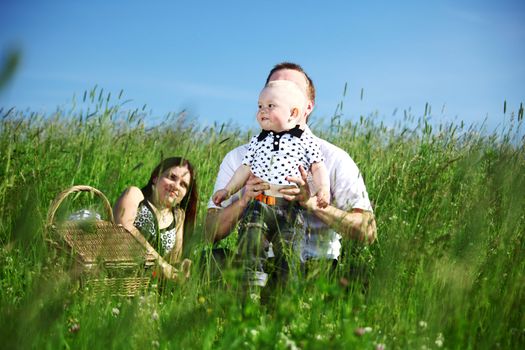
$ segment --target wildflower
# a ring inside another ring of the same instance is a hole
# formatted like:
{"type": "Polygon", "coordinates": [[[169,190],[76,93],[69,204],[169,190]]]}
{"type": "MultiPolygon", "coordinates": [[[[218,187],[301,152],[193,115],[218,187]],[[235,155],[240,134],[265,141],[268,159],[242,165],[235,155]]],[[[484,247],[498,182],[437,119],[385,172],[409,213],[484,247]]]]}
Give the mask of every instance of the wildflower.
{"type": "Polygon", "coordinates": [[[68,330],[71,333],[76,333],[80,330],[80,326],[79,323],[72,323],[68,330]]]}
{"type": "Polygon", "coordinates": [[[438,335],[435,341],[436,346],[440,348],[441,347],[442,347],[444,342],[444,338],[442,333],[438,333],[438,335]]]}
{"type": "Polygon", "coordinates": [[[362,336],[366,333],[365,332],[364,328],[360,327],[359,327],[354,330],[354,334],[357,336],[362,336]]]}
{"type": "Polygon", "coordinates": [[[375,350],[384,350],[386,349],[386,345],[381,343],[378,343],[377,345],[376,343],[375,350]]]}
{"type": "Polygon", "coordinates": [[[426,329],[427,327],[427,322],[426,322],[422,320],[420,322],[419,320],[419,325],[422,329],[426,329]]]}
{"type": "Polygon", "coordinates": [[[292,350],[300,350],[300,349],[297,345],[294,340],[289,338],[289,337],[282,333],[280,333],[280,339],[283,343],[284,341],[285,348],[292,350]]]}
{"type": "Polygon", "coordinates": [[[198,299],[198,301],[200,304],[204,304],[206,301],[205,297],[204,296],[200,296],[198,299]]]}
{"type": "Polygon", "coordinates": [[[152,314],[152,318],[155,322],[156,321],[159,319],[159,315],[156,310],[155,311],[154,310],[152,314]]]}
{"type": "Polygon", "coordinates": [[[160,346],[160,344],[158,340],[153,340],[151,343],[153,348],[159,348],[160,346]]]}
{"type": "Polygon", "coordinates": [[[112,310],[112,315],[116,317],[117,316],[120,314],[120,310],[116,307],[115,306],[112,310]]]}
{"type": "Polygon", "coordinates": [[[311,307],[310,304],[307,303],[303,301],[300,301],[300,308],[303,310],[310,310],[311,307]]]}
{"type": "Polygon", "coordinates": [[[257,336],[259,332],[257,331],[259,330],[253,329],[252,330],[251,328],[250,333],[253,339],[254,337],[254,340],[257,336]]]}
{"type": "Polygon", "coordinates": [[[359,327],[354,330],[354,334],[358,336],[362,336],[367,333],[369,333],[373,330],[372,329],[371,327],[359,327]]]}

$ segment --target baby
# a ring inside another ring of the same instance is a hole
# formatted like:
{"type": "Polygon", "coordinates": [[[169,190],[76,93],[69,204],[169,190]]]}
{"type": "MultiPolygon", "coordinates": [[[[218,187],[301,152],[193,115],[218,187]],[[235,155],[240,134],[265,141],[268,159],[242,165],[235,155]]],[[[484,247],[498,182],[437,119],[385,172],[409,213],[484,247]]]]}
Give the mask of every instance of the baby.
{"type": "Polygon", "coordinates": [[[260,134],[253,137],[250,142],[248,151],[243,160],[242,164],[236,171],[224,189],[218,190],[212,197],[215,204],[218,205],[244,186],[251,173],[270,184],[270,189],[264,192],[265,198],[284,197],[278,190],[297,186],[285,180],[288,176],[300,178],[299,165],[311,172],[318,207],[325,208],[329,203],[329,180],[323,157],[319,145],[312,135],[301,130],[298,124],[303,115],[306,104],[306,98],[303,92],[296,83],[285,80],[276,80],[268,83],[260,93],[258,105],[257,120],[263,130],[260,134]]]}
{"type": "Polygon", "coordinates": [[[214,203],[218,205],[244,186],[252,173],[269,184],[270,188],[255,198],[244,211],[239,227],[239,246],[244,261],[245,275],[249,286],[265,286],[268,276],[264,271],[266,248],[262,242],[271,242],[275,258],[275,265],[279,278],[285,280],[301,260],[299,246],[304,233],[303,209],[297,202],[287,201],[278,190],[297,186],[285,179],[289,176],[300,178],[300,166],[312,173],[314,192],[319,207],[326,207],[329,203],[329,182],[328,175],[320,147],[312,135],[300,129],[298,124],[304,113],[306,105],[306,96],[296,83],[284,80],[276,80],[268,83],[259,96],[257,120],[263,130],[251,140],[241,166],[237,169],[225,188],[217,191],[213,196],[214,203]]]}

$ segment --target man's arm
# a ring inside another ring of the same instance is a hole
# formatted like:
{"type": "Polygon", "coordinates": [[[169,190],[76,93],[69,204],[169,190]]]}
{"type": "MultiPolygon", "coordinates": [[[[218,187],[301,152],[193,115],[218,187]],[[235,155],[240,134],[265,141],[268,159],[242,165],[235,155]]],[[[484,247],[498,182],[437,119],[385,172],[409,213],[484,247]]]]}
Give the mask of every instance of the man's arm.
{"type": "Polygon", "coordinates": [[[358,209],[354,209],[347,211],[338,208],[332,205],[328,205],[325,209],[317,206],[316,198],[311,196],[309,188],[307,184],[307,174],[304,168],[300,167],[301,178],[289,177],[286,180],[297,184],[297,188],[284,189],[280,190],[286,199],[299,201],[304,208],[312,212],[322,221],[344,237],[358,240],[373,244],[377,237],[377,230],[374,216],[372,212],[358,209]]]}
{"type": "Polygon", "coordinates": [[[348,238],[367,243],[373,243],[377,237],[375,218],[372,212],[358,209],[353,209],[349,211],[346,211],[330,205],[324,208],[320,208],[315,197],[311,197],[307,202],[302,204],[307,210],[312,212],[327,225],[341,234],[344,238],[348,238]]]}
{"type": "Polygon", "coordinates": [[[227,237],[233,229],[239,220],[244,208],[240,200],[234,202],[229,206],[222,209],[214,208],[210,208],[207,210],[206,221],[206,240],[211,243],[219,241],[227,237]]]}
{"type": "Polygon", "coordinates": [[[312,164],[311,169],[313,182],[314,186],[314,190],[316,191],[315,195],[317,199],[317,206],[324,208],[330,203],[330,189],[329,176],[324,162],[317,162],[312,164]]]}
{"type": "Polygon", "coordinates": [[[234,202],[227,207],[221,209],[217,208],[209,208],[207,212],[206,221],[206,240],[209,242],[215,242],[227,237],[237,224],[243,212],[251,200],[271,187],[261,179],[254,176],[250,175],[240,199],[234,202]]]}

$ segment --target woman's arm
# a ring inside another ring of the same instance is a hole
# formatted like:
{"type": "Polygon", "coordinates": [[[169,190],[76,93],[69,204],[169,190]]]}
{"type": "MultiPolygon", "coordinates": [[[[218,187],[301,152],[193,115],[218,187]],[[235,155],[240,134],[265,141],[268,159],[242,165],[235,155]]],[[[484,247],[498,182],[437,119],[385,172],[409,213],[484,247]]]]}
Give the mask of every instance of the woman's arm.
{"type": "Polygon", "coordinates": [[[128,229],[125,227],[137,240],[146,250],[148,255],[151,255],[157,262],[160,267],[162,272],[165,277],[171,279],[175,279],[179,277],[179,271],[166,261],[150,244],[140,232],[136,227],[132,226],[132,228],[128,229]]]}
{"type": "Polygon", "coordinates": [[[181,260],[183,250],[184,238],[184,229],[185,211],[179,208],[176,212],[177,217],[176,240],[175,245],[172,249],[169,255],[169,263],[172,264],[179,263],[180,261],[179,270],[175,269],[178,277],[182,275],[185,279],[190,277],[192,261],[188,259],[181,260]]]}
{"type": "Polygon", "coordinates": [[[177,209],[175,213],[176,219],[175,217],[176,223],[176,237],[174,246],[170,252],[169,257],[169,262],[173,264],[180,261],[182,254],[183,244],[184,226],[185,212],[181,209],[177,209]]]}
{"type": "Polygon", "coordinates": [[[133,226],[137,213],[138,207],[140,203],[144,198],[142,192],[138,187],[132,186],[125,190],[121,195],[115,204],[113,211],[116,224],[119,224],[126,228],[129,231],[136,228],[133,226]]]}
{"type": "Polygon", "coordinates": [[[115,223],[121,225],[136,238],[139,243],[146,249],[147,253],[155,258],[163,273],[167,278],[174,279],[178,277],[178,270],[176,269],[164,260],[140,232],[133,224],[136,217],[139,204],[144,198],[141,190],[137,187],[132,186],[125,190],[119,198],[116,203],[113,210],[114,213],[115,223]]]}

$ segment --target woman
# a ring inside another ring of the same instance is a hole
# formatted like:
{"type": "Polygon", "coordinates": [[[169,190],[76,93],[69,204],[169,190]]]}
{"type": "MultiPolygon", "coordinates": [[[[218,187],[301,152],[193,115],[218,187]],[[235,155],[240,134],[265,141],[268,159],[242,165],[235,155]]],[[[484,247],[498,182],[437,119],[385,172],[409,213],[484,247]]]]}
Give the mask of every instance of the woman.
{"type": "MultiPolygon", "coordinates": [[[[190,235],[194,225],[198,199],[196,182],[193,168],[189,161],[180,157],[172,157],[164,160],[154,169],[147,184],[142,189],[132,186],[125,190],[117,201],[114,208],[114,215],[116,223],[122,225],[136,236],[147,248],[149,253],[155,255],[164,274],[169,278],[176,277],[177,273],[164,259],[168,260],[170,264],[178,262],[181,256],[184,238],[190,235]]],[[[183,269],[188,268],[188,263],[183,263],[183,269]]]]}

